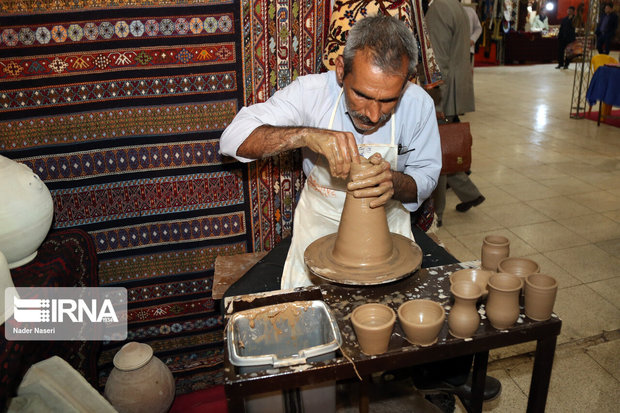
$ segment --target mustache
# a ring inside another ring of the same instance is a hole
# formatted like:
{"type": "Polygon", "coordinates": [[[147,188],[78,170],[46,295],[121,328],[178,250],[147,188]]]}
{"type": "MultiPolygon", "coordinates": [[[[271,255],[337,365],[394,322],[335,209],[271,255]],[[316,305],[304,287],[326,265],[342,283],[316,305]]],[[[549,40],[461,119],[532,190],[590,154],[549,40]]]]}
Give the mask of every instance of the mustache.
{"type": "Polygon", "coordinates": [[[372,122],[370,118],[358,112],[354,111],[350,111],[350,115],[354,118],[367,125],[371,125],[373,126],[384,123],[384,122],[388,120],[391,114],[391,113],[381,115],[377,122],[372,122]]]}

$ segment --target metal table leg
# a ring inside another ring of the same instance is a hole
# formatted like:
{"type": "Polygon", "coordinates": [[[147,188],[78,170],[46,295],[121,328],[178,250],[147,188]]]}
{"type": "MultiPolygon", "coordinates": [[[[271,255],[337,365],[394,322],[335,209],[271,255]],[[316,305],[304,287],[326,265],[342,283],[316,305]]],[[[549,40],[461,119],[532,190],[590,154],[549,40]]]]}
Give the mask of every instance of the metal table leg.
{"type": "Polygon", "coordinates": [[[529,394],[527,413],[544,412],[547,398],[551,375],[556,344],[557,336],[553,336],[536,341],[537,344],[529,394]]]}

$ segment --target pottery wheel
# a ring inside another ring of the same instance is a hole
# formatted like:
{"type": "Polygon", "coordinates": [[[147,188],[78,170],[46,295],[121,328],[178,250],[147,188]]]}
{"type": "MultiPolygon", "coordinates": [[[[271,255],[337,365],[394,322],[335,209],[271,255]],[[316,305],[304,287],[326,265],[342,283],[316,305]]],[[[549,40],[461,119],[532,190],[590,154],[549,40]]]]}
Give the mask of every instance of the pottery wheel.
{"type": "Polygon", "coordinates": [[[315,275],[321,278],[335,283],[353,285],[373,285],[384,284],[404,278],[420,268],[423,254],[420,247],[410,239],[399,234],[391,233],[393,248],[391,256],[384,262],[371,265],[353,266],[339,262],[332,255],[337,233],[333,233],[318,239],[308,246],[304,254],[304,260],[310,271],[315,275]]]}

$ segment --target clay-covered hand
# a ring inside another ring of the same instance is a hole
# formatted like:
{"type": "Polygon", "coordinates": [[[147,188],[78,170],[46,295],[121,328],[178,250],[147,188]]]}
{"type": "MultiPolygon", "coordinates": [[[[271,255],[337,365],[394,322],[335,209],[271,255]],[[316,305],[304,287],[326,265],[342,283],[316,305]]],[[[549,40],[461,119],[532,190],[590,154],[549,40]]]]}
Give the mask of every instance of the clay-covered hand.
{"type": "Polygon", "coordinates": [[[389,162],[383,159],[379,153],[375,153],[369,159],[372,166],[363,170],[358,174],[351,176],[350,181],[347,185],[347,189],[350,190],[355,198],[363,198],[376,197],[369,204],[370,208],[374,208],[385,205],[390,198],[394,195],[394,189],[393,176],[389,162]]]}
{"type": "Polygon", "coordinates": [[[356,142],[353,133],[320,129],[315,129],[308,132],[304,138],[305,144],[308,148],[315,152],[325,156],[329,164],[331,175],[339,178],[346,178],[349,174],[351,162],[359,162],[359,154],[356,142]]]}

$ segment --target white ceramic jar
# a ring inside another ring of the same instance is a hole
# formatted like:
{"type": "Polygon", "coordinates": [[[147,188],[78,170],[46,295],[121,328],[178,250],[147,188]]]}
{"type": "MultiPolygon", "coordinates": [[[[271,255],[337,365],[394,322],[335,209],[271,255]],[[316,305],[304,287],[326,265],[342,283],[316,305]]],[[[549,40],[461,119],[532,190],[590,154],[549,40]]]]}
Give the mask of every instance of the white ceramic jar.
{"type": "Polygon", "coordinates": [[[0,155],[0,194],[2,194],[0,204],[0,250],[5,256],[11,269],[26,264],[34,259],[41,244],[50,230],[53,217],[53,201],[49,190],[40,178],[27,166],[0,155]]]}

